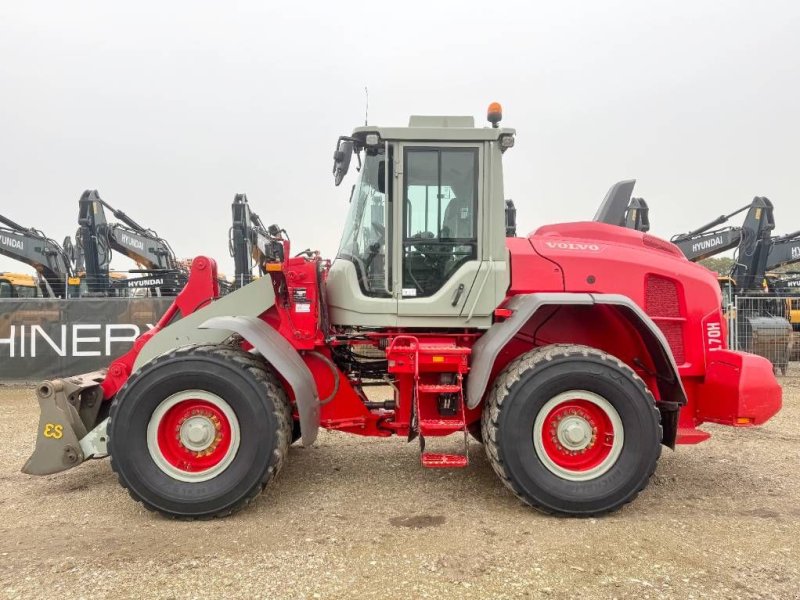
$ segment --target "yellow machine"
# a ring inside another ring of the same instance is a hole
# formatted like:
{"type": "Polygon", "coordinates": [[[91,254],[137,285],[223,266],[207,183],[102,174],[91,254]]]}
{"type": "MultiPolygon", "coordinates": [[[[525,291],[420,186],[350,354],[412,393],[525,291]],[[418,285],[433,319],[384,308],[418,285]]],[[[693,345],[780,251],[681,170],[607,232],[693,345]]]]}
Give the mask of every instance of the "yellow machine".
{"type": "Polygon", "coordinates": [[[795,331],[800,331],[800,297],[795,298],[787,298],[788,311],[789,315],[789,319],[792,326],[795,331]]]}
{"type": "Polygon", "coordinates": [[[791,359],[795,361],[800,361],[800,296],[796,297],[789,297],[786,299],[787,305],[787,311],[793,331],[793,348],[791,356],[791,359]]]}
{"type": "Polygon", "coordinates": [[[34,276],[25,274],[11,273],[0,273],[0,298],[36,298],[42,296],[37,280],[34,276]]]}

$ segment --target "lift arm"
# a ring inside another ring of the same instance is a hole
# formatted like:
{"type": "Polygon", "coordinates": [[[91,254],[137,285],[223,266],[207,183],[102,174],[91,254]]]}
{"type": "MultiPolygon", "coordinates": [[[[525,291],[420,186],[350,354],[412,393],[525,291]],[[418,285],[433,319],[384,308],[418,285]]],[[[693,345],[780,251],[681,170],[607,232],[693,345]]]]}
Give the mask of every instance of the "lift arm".
{"type": "Polygon", "coordinates": [[[36,270],[42,281],[40,285],[44,296],[52,295],[63,299],[67,296],[68,280],[72,275],[70,260],[61,246],[38,230],[31,228],[26,228],[0,214],[0,254],[14,259],[31,266],[36,270]]]}

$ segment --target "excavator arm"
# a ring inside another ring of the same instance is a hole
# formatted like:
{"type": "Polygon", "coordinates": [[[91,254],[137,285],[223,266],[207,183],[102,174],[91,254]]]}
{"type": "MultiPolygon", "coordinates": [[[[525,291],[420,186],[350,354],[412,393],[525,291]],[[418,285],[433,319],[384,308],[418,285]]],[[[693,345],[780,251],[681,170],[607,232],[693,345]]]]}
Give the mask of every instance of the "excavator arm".
{"type": "Polygon", "coordinates": [[[773,238],[768,254],[766,266],[767,271],[800,261],[800,230],[793,233],[779,237],[773,238]]]}
{"type": "Polygon", "coordinates": [[[119,287],[136,288],[157,288],[175,294],[185,283],[187,275],[179,266],[170,245],[153,230],[145,228],[123,212],[114,208],[102,199],[96,190],[86,190],[79,201],[79,246],[85,262],[90,291],[106,293],[110,289],[119,287]],[[109,276],[109,266],[112,251],[119,252],[140,265],[144,277],[111,283],[109,276]],[[108,223],[105,214],[106,208],[121,223],[108,223]]]}
{"type": "Polygon", "coordinates": [[[245,194],[236,194],[232,206],[232,226],[229,232],[229,243],[230,253],[234,260],[235,269],[234,286],[238,288],[248,284],[253,280],[252,271],[252,263],[253,245],[250,234],[252,226],[251,211],[245,194]]]}
{"type": "Polygon", "coordinates": [[[742,228],[738,227],[730,227],[697,234],[689,237],[680,239],[674,237],[672,242],[679,247],[684,254],[690,261],[695,262],[709,258],[720,253],[737,247],[741,241],[742,237],[742,228]]]}
{"type": "Polygon", "coordinates": [[[650,228],[649,215],[649,208],[646,202],[643,198],[634,198],[630,199],[625,215],[625,227],[642,232],[648,232],[650,228]]]}
{"type": "Polygon", "coordinates": [[[283,260],[283,244],[279,236],[280,231],[277,226],[266,227],[256,213],[252,212],[246,194],[237,194],[232,204],[232,214],[233,220],[229,235],[229,248],[235,264],[235,288],[242,287],[253,280],[252,269],[254,263],[258,266],[260,275],[264,275],[266,271],[265,263],[283,260]]]}
{"type": "MultiPolygon", "coordinates": [[[[675,235],[671,240],[684,254],[690,261],[697,262],[735,248],[741,248],[743,244],[749,246],[755,239],[761,239],[764,230],[771,231],[770,225],[774,226],[774,222],[771,202],[765,197],[755,197],[750,204],[742,207],[727,215],[723,215],[704,225],[687,233],[675,235]],[[715,229],[743,211],[747,211],[743,225],[739,227],[727,227],[715,229]]],[[[747,249],[742,255],[748,255],[747,249]]]]}
{"type": "Polygon", "coordinates": [[[0,254],[19,261],[33,267],[39,275],[42,281],[40,285],[43,295],[52,296],[63,298],[67,297],[68,282],[73,273],[71,267],[70,261],[62,247],[56,242],[34,228],[26,228],[0,214],[0,254]]]}
{"type": "Polygon", "coordinates": [[[756,197],[753,201],[743,226],[743,234],[736,253],[736,262],[731,272],[737,293],[761,289],[766,273],[768,256],[772,243],[771,233],[775,227],[773,208],[771,201],[764,197],[756,197]]]}

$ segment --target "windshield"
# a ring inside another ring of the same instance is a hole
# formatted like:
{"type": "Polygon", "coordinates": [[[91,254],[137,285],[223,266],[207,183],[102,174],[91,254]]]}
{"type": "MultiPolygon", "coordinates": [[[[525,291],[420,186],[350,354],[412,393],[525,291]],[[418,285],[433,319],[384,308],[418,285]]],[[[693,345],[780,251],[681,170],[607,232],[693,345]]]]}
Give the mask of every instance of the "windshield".
{"type": "Polygon", "coordinates": [[[386,269],[386,258],[388,211],[386,195],[379,190],[379,179],[383,174],[384,152],[382,150],[375,154],[366,156],[353,192],[337,257],[352,261],[356,267],[361,288],[365,294],[376,296],[388,296],[386,269]]]}

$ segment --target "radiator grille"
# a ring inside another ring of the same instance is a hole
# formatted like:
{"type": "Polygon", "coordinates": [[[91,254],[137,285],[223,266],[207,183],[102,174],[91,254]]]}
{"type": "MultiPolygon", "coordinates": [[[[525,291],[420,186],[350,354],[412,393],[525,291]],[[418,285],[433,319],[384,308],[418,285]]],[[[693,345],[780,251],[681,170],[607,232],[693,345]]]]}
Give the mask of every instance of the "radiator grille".
{"type": "Polygon", "coordinates": [[[649,275],[646,281],[646,312],[652,317],[681,317],[679,296],[677,286],[675,282],[669,279],[659,276],[649,275]]]}
{"type": "Polygon", "coordinates": [[[675,359],[678,364],[685,362],[684,329],[684,324],[678,287],[675,281],[664,277],[653,275],[648,275],[646,280],[645,301],[645,309],[648,314],[660,328],[667,340],[675,359]]]}

